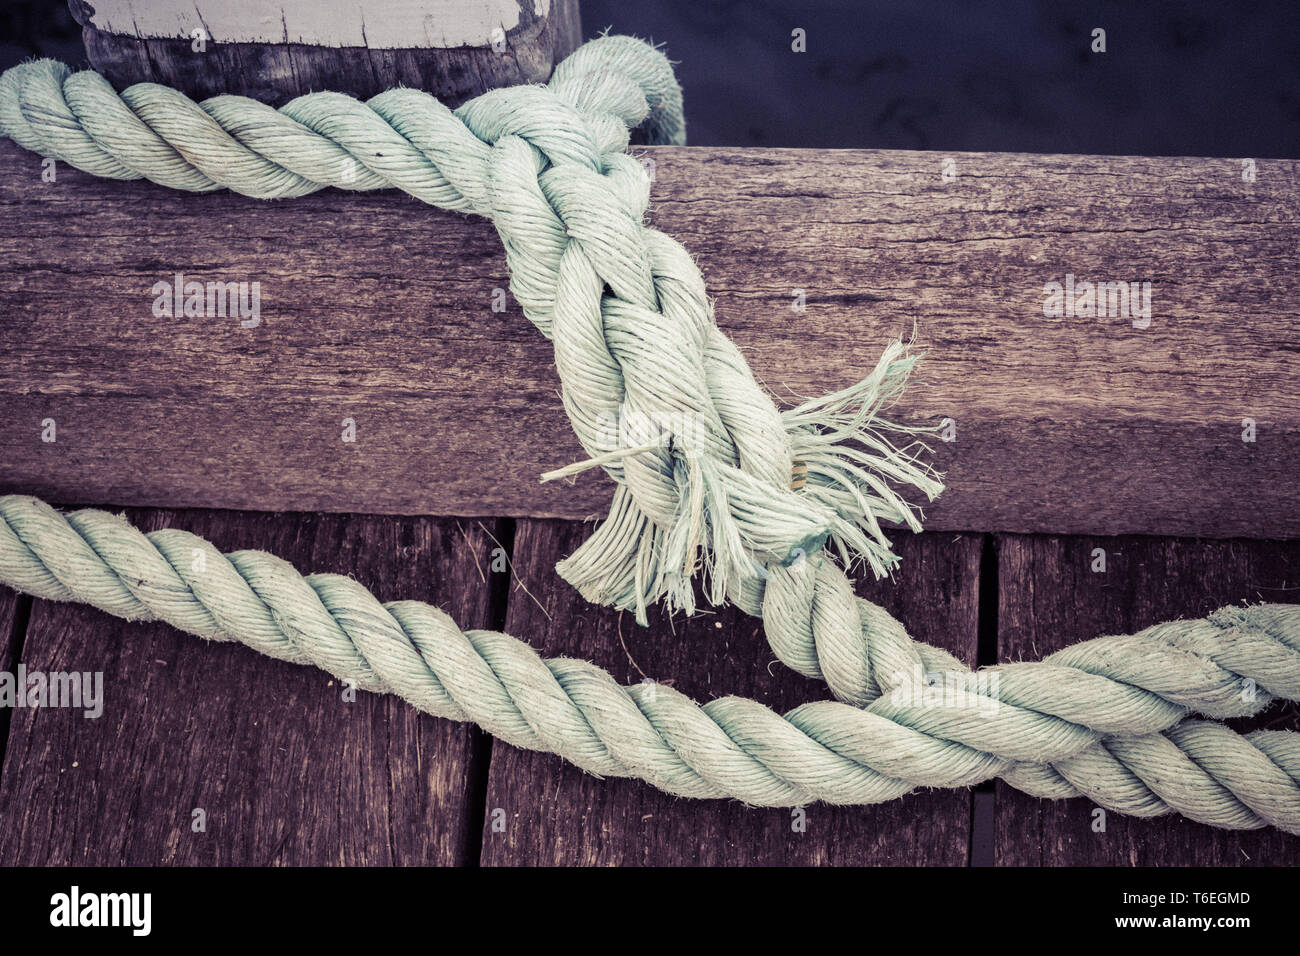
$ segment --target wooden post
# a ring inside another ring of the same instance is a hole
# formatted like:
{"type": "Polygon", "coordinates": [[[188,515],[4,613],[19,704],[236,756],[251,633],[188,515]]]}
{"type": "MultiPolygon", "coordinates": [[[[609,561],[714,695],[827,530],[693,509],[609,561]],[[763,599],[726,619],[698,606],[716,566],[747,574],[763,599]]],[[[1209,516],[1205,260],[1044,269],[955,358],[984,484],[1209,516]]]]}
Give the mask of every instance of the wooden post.
{"type": "Polygon", "coordinates": [[[397,84],[423,89],[453,106],[491,88],[548,80],[554,66],[582,41],[577,0],[199,0],[154,0],[146,5],[125,0],[69,0],[70,10],[81,25],[89,62],[120,89],[142,80],[168,84],[198,99],[222,93],[242,94],[277,105],[310,91],[333,90],[367,98],[397,84]]]}

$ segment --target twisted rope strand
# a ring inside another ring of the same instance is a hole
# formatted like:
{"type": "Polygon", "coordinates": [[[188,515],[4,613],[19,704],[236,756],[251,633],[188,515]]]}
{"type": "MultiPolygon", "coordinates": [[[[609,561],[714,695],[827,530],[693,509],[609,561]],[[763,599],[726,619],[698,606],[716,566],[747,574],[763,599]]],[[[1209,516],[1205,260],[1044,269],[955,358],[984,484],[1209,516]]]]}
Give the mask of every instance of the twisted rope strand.
{"type": "MultiPolygon", "coordinates": [[[[583,447],[621,485],[608,521],[557,570],[589,600],[635,611],[640,622],[656,600],[693,611],[695,577],[706,577],[711,602],[732,601],[765,618],[765,630],[782,660],[813,676],[825,675],[842,699],[866,702],[875,690],[852,602],[820,600],[809,581],[787,576],[775,594],[766,584],[774,572],[831,542],[846,567],[861,559],[880,577],[897,563],[880,521],[921,528],[914,510],[888,483],[914,487],[933,499],[943,487],[927,466],[893,444],[875,413],[899,393],[916,360],[895,342],[862,383],[782,415],[759,386],[737,348],[717,329],[700,271],[679,243],[642,223],[650,197],[647,171],[626,152],[631,126],[644,125],[652,143],[684,140],[680,90],[664,55],[632,38],[607,36],[586,44],[558,66],[549,84],[493,90],[452,111],[416,89],[392,89],[364,103],[337,93],[308,93],[277,110],[248,98],[221,95],[196,104],[176,90],[144,82],[117,94],[102,76],[41,59],[0,75],[0,131],[20,144],[100,176],[144,178],[175,188],[204,192],[223,187],[257,198],[297,197],[328,185],[357,191],[395,186],[434,206],[489,216],[503,239],[515,294],[529,319],[554,342],[564,405],[583,447]],[[779,605],[790,602],[816,610],[819,631],[789,622],[779,605]],[[806,488],[790,490],[794,457],[809,465],[806,488]],[[636,432],[654,422],[649,438],[636,432]]],[[[821,591],[851,589],[838,569],[826,568],[820,577],[841,576],[821,591]]]]}
{"type": "MultiPolygon", "coordinates": [[[[701,705],[663,685],[619,686],[608,673],[585,661],[542,658],[524,642],[493,631],[461,631],[445,613],[420,601],[379,602],[353,579],[324,573],[303,577],[288,563],[260,551],[222,554],[202,538],[174,529],[143,534],[119,517],[91,509],[63,515],[33,497],[0,497],[0,581],[44,599],[83,602],[129,620],[161,620],[210,640],[236,640],[279,660],[313,664],[368,691],[393,693],[432,715],[474,723],[517,747],[555,753],[594,775],[639,777],[670,793],[693,797],[730,797],[763,806],[877,803],[926,787],[965,787],[997,776],[1032,794],[1055,797],[1086,795],[1105,808],[1146,817],[1176,811],[1201,822],[1237,829],[1269,825],[1300,834],[1300,735],[1284,732],[1236,733],[1216,723],[1183,719],[1189,710],[1236,715],[1257,712],[1275,695],[1300,698],[1295,678],[1300,647],[1300,607],[1271,605],[1225,609],[1203,620],[1169,622],[1131,636],[1097,638],[1043,660],[970,673],[944,651],[913,644],[930,673],[963,674],[963,698],[943,704],[927,700],[922,675],[906,676],[864,709],[832,700],[805,704],[782,716],[756,702],[727,696],[701,705]],[[1261,694],[1240,694],[1242,675],[1223,664],[1247,659],[1261,694]]],[[[858,599],[864,617],[910,641],[886,612],[858,599]]]]}
{"type": "MultiPolygon", "coordinates": [[[[698,419],[693,451],[715,458],[741,537],[754,551],[787,560],[790,550],[810,548],[830,531],[831,512],[789,491],[790,456],[775,407],[753,381],[742,358],[717,330],[698,270],[681,245],[641,223],[650,196],[646,170],[625,152],[629,127],[648,122],[654,141],[681,141],[680,92],[665,57],[643,44],[625,37],[606,37],[587,44],[559,66],[549,86],[493,90],[452,111],[418,90],[391,90],[363,103],[341,94],[313,93],[275,109],[244,97],[218,96],[197,104],[175,90],[146,82],[116,94],[102,77],[45,60],[19,66],[0,76],[0,128],[19,143],[101,176],[147,178],[179,188],[206,190],[222,186],[259,199],[298,196],[329,185],[347,189],[400,188],[436,206],[490,216],[502,234],[512,272],[512,287],[530,319],[548,336],[557,335],[557,361],[580,439],[593,456],[616,449],[601,420],[679,412],[698,419]],[[733,470],[762,479],[761,498],[733,470]],[[716,391],[727,396],[728,411],[714,408],[716,391]],[[727,422],[746,436],[742,445],[733,440],[727,422]]],[[[683,497],[672,466],[689,452],[684,448],[610,469],[616,478],[628,467],[635,495],[660,528],[675,523],[683,497]]]]}
{"type": "Polygon", "coordinates": [[[647,171],[626,152],[630,128],[643,123],[652,142],[682,142],[681,96],[665,57],[626,37],[603,37],[559,64],[549,85],[491,91],[452,112],[418,90],[394,89],[363,103],[339,94],[310,93],[277,110],[237,96],[194,102],[168,87],[140,83],[119,94],[99,75],[39,60],[0,75],[0,130],[21,145],[98,175],[203,192],[225,187],[258,198],[288,198],[331,186],[348,189],[400,188],[431,205],[491,217],[503,239],[515,294],[529,319],[554,343],[564,405],[585,451],[618,482],[609,517],[558,570],[590,600],[644,613],[657,599],[691,611],[699,578],[713,603],[728,600],[758,616],[776,656],[798,672],[825,680],[839,701],[808,704],[782,717],[753,702],[726,697],[700,707],[664,686],[622,688],[589,663],[543,659],[515,639],[487,632],[463,633],[435,609],[408,601],[383,606],[352,581],[329,575],[300,576],[285,562],[254,551],[221,556],[207,542],[174,530],[143,535],[111,516],[87,510],[64,517],[31,498],[0,498],[0,578],[23,591],[56,600],[81,600],[130,619],[158,619],[211,639],[236,639],[278,659],[315,664],[368,690],[395,692],[432,714],[476,722],[511,743],[560,754],[593,773],[640,776],[675,794],[736,797],[751,803],[876,802],[921,786],[960,786],[997,776],[1042,797],[1087,794],[1104,806],[1144,816],[1176,811],[1220,826],[1298,828],[1296,734],[1240,734],[1184,715],[1237,716],[1300,693],[1296,608],[1243,608],[1079,645],[1040,662],[971,673],[946,652],[913,641],[887,612],[856,597],[842,567],[860,561],[882,576],[897,562],[880,522],[920,527],[915,510],[892,486],[912,487],[933,498],[943,487],[910,446],[896,447],[889,433],[912,431],[881,419],[916,363],[900,341],[889,345],[875,370],[856,385],[781,414],[758,385],[738,349],[717,329],[700,272],[680,244],[642,223],[650,197],[647,171]],[[926,703],[926,674],[956,675],[963,707],[926,703]],[[205,573],[185,572],[194,547],[211,559],[205,573]],[[803,468],[803,488],[790,488],[795,458],[803,468]]]}

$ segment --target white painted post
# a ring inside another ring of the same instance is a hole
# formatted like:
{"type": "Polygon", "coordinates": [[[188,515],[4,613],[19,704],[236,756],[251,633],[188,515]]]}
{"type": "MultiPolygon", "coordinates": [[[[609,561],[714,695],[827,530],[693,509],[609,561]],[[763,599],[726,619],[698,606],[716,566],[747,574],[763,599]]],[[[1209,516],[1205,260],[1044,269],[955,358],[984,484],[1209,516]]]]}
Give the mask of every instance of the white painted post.
{"type": "Polygon", "coordinates": [[[70,0],[71,10],[81,25],[90,62],[120,88],[140,80],[167,83],[199,98],[223,92],[247,95],[278,104],[307,91],[329,89],[366,97],[398,84],[421,88],[454,105],[491,87],[546,81],[554,65],[581,42],[577,0],[152,0],[148,4],[132,0],[70,0]]]}

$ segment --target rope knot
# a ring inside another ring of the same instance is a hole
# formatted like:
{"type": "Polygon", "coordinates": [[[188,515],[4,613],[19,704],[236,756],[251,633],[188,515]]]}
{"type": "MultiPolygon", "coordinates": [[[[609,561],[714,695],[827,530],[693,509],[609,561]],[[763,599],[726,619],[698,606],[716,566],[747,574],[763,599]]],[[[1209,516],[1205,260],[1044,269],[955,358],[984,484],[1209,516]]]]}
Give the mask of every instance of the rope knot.
{"type": "Polygon", "coordinates": [[[529,319],[553,341],[564,406],[588,459],[544,478],[602,466],[618,485],[609,516],[585,545],[558,566],[560,573],[592,601],[634,611],[639,622],[656,601],[692,613],[700,592],[713,605],[731,600],[766,616],[774,581],[794,580],[806,560],[816,556],[813,595],[794,602],[811,616],[782,636],[777,612],[766,625],[773,645],[825,676],[846,699],[869,700],[881,691],[879,657],[907,657],[888,637],[863,637],[845,574],[819,554],[826,549],[846,568],[861,563],[883,576],[897,563],[882,524],[920,527],[914,508],[893,487],[913,488],[933,499],[943,486],[918,456],[924,445],[891,440],[913,432],[885,421],[879,413],[900,391],[915,361],[900,341],[890,345],[873,373],[851,387],[781,413],[758,383],[737,347],[718,329],[701,273],[681,244],[644,224],[651,182],[643,165],[623,151],[638,124],[650,143],[682,143],[681,93],[664,54],[630,37],[604,37],[587,44],[557,67],[549,84],[493,90],[451,111],[419,90],[393,89],[364,103],[340,94],[310,93],[276,109],[241,97],[218,96],[197,104],[173,89],[140,83],[118,94],[100,76],[43,60],[10,70],[0,80],[0,127],[22,144],[103,176],[141,178],[197,192],[224,186],[263,198],[297,196],[322,188],[367,189],[395,185],[431,204],[490,216],[502,237],[515,296],[529,319]]]}

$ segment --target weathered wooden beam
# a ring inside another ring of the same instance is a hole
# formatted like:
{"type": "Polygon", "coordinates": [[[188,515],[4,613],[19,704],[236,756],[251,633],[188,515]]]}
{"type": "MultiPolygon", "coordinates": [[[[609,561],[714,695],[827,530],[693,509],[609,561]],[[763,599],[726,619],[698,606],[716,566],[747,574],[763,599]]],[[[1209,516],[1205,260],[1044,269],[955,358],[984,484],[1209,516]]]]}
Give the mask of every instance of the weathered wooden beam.
{"type": "MultiPolygon", "coordinates": [[[[930,529],[1300,537],[1300,162],[1260,159],[1249,182],[1240,160],[860,151],[654,148],[653,221],[696,255],[715,298],[718,323],[741,345],[758,376],[782,399],[845,387],[871,368],[886,341],[913,328],[928,359],[894,417],[919,423],[953,419],[955,441],[934,443],[950,489],[927,513],[930,529]],[[1048,284],[1070,276],[1079,282],[1151,282],[1151,316],[1044,316],[1048,284]]],[[[62,502],[428,514],[489,514],[579,518],[604,511],[611,484],[596,472],[570,484],[538,485],[538,474],[583,457],[561,408],[550,346],[503,293],[509,281],[496,233],[488,223],[437,211],[397,193],[354,195],[331,191],[288,203],[266,204],[230,195],[178,195],[148,184],[95,181],[60,165],[55,182],[43,182],[40,158],[0,143],[0,292],[5,347],[0,367],[0,490],[32,492],[62,502]],[[252,318],[154,315],[155,290],[179,273],[195,280],[260,283],[260,313],[252,318]]]]}
{"type": "Polygon", "coordinates": [[[81,26],[89,62],[119,88],[143,81],[166,83],[198,98],[231,92],[277,104],[314,90],[333,90],[367,98],[399,84],[422,89],[453,105],[494,87],[546,81],[554,66],[581,42],[578,0],[480,0],[452,4],[442,0],[230,0],[154,0],[147,4],[125,0],[69,0],[69,7],[81,26]]]}

